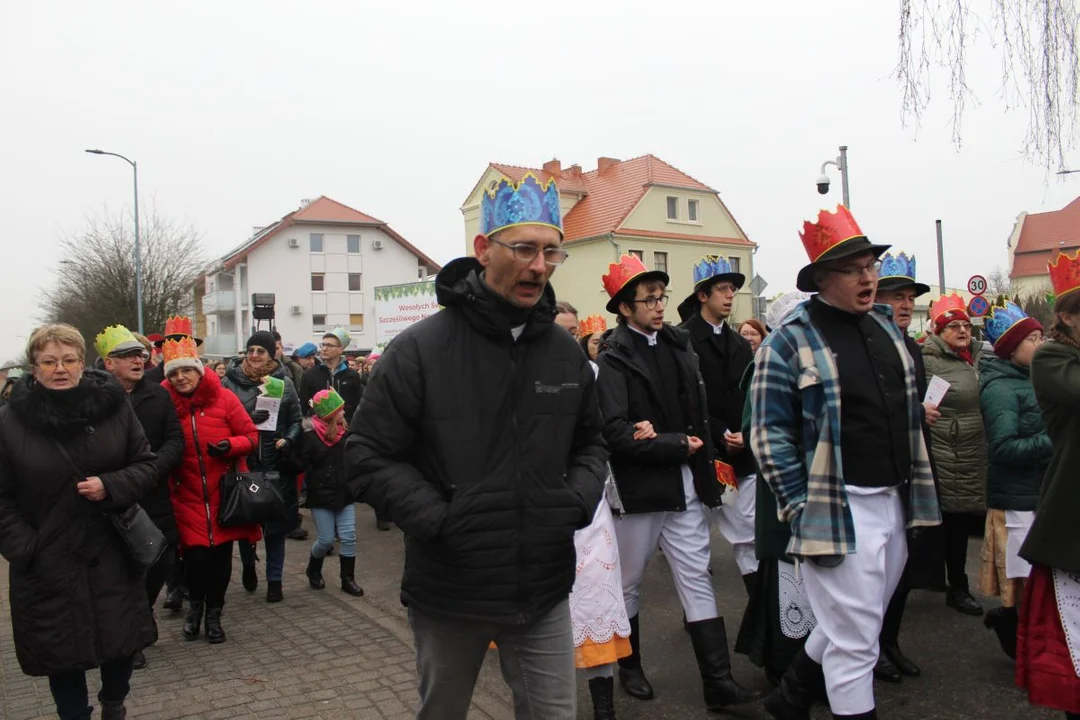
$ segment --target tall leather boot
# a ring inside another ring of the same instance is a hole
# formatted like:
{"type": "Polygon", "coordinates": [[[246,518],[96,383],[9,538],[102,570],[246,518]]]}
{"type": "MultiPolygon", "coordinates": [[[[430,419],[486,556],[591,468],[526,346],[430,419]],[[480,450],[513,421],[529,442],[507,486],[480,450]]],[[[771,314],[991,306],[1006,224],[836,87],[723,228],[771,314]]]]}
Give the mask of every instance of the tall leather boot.
{"type": "Polygon", "coordinates": [[[221,624],[222,608],[206,608],[206,638],[210,644],[219,644],[226,642],[226,635],[221,624]]]}
{"type": "Polygon", "coordinates": [[[711,711],[718,711],[728,706],[745,704],[759,700],[763,697],[763,693],[750,690],[740,685],[732,676],[725,624],[722,617],[688,623],[688,628],[703,684],[703,690],[706,707],[711,711]]]}
{"type": "Polygon", "coordinates": [[[126,720],[126,709],[123,701],[102,701],[101,706],[101,716],[102,720],[126,720]]]}
{"type": "Polygon", "coordinates": [[[322,571],[324,558],[317,558],[311,555],[305,572],[310,585],[313,589],[320,590],[325,588],[325,581],[322,575],[322,571]]]}
{"type": "Polygon", "coordinates": [[[591,678],[588,682],[593,708],[593,720],[616,720],[613,696],[614,677],[591,678]]]}
{"type": "Polygon", "coordinates": [[[823,695],[824,677],[822,666],[814,661],[807,654],[802,647],[793,658],[779,685],[766,699],[764,705],[765,709],[774,720],[809,720],[811,708],[816,699],[823,695]]]}
{"type": "Polygon", "coordinates": [[[1018,619],[1018,613],[1016,607],[1000,607],[988,611],[984,618],[984,626],[994,631],[1004,653],[1012,660],[1016,660],[1016,650],[1018,619]]]}
{"type": "Polygon", "coordinates": [[[625,691],[633,697],[643,700],[650,700],[654,698],[654,692],[641,667],[639,619],[637,614],[628,619],[631,629],[630,643],[632,652],[630,656],[618,659],[619,671],[619,681],[625,691]]]}
{"type": "Polygon", "coordinates": [[[182,634],[186,640],[196,640],[199,636],[205,605],[203,601],[191,601],[189,605],[189,610],[182,629],[182,634]]]}
{"type": "Polygon", "coordinates": [[[364,595],[364,591],[355,581],[355,557],[351,557],[339,556],[340,566],[341,587],[343,592],[350,595],[359,597],[364,595]]]}

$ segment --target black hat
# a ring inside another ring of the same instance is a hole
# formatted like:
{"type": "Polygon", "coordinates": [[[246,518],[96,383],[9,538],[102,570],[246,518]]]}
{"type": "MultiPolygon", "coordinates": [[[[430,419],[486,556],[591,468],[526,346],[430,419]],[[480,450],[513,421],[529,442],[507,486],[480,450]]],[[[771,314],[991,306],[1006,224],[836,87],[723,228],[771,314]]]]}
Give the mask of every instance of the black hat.
{"type": "Polygon", "coordinates": [[[265,348],[272,359],[276,354],[276,341],[272,333],[264,330],[255,332],[246,342],[245,349],[255,346],[265,348]]]}

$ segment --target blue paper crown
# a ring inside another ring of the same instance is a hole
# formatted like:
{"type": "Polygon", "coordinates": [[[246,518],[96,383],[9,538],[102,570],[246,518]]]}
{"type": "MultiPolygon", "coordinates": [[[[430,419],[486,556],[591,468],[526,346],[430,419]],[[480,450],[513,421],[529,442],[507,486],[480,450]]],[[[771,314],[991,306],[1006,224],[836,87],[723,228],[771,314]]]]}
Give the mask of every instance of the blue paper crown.
{"type": "Polygon", "coordinates": [[[562,233],[561,213],[558,190],[553,178],[542,184],[534,174],[528,173],[517,184],[504,176],[495,188],[484,193],[481,206],[481,233],[488,236],[506,228],[519,225],[539,225],[552,227],[562,233]]]}
{"type": "Polygon", "coordinates": [[[695,264],[693,270],[695,286],[699,283],[719,275],[730,274],[735,274],[728,259],[721,256],[709,255],[704,257],[695,264]]]}
{"type": "Polygon", "coordinates": [[[1018,305],[1010,301],[1006,301],[1004,306],[995,306],[991,308],[990,313],[985,319],[985,329],[991,344],[996,344],[1000,338],[1006,334],[1009,330],[1028,316],[1018,305]]]}
{"type": "Polygon", "coordinates": [[[886,253],[881,256],[881,266],[878,279],[897,278],[904,278],[912,280],[914,282],[916,278],[916,261],[914,256],[909,257],[903,251],[897,255],[890,253],[886,253]]]}

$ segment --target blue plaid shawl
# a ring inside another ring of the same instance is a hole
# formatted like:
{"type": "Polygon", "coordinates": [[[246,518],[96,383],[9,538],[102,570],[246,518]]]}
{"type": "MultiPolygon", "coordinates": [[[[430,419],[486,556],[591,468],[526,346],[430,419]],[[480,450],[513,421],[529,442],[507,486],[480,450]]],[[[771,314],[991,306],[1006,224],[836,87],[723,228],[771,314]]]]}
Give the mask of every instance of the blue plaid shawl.
{"type": "MultiPolygon", "coordinates": [[[[762,474],[778,499],[778,518],[791,524],[792,535],[787,554],[796,557],[843,555],[856,552],[856,539],[844,481],[840,444],[841,430],[840,383],[834,357],[821,333],[811,324],[808,300],[793,310],[773,333],[768,336],[757,355],[751,390],[752,414],[750,443],[762,474]]],[[[940,524],[940,512],[922,426],[923,412],[916,388],[914,364],[905,345],[903,335],[891,320],[891,307],[877,304],[870,314],[889,333],[906,372],[912,464],[906,506],[908,528],[940,524]]]]}

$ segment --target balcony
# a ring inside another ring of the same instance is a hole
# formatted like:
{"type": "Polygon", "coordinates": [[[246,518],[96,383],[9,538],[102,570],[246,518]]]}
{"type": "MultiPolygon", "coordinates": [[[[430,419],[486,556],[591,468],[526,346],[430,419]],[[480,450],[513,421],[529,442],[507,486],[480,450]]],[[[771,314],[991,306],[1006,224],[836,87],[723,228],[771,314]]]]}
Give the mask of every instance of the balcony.
{"type": "Polygon", "coordinates": [[[201,355],[206,356],[229,357],[239,354],[239,339],[236,333],[232,334],[221,334],[211,335],[204,339],[204,343],[200,349],[201,355]]]}
{"type": "Polygon", "coordinates": [[[208,293],[203,297],[203,314],[209,314],[232,313],[235,309],[235,296],[232,290],[224,291],[219,291],[208,293]]]}

